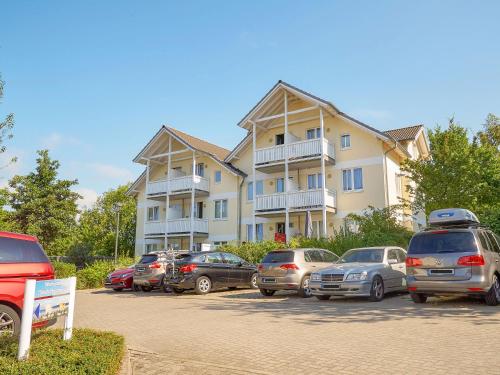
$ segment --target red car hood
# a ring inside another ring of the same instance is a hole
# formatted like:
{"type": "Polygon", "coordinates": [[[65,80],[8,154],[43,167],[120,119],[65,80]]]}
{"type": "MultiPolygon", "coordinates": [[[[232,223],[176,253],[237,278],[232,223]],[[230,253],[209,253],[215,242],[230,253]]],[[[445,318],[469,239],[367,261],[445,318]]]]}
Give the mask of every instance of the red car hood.
{"type": "Polygon", "coordinates": [[[131,268],[128,268],[124,269],[120,269],[115,271],[110,274],[110,277],[115,278],[120,277],[125,274],[129,273],[133,273],[133,269],[131,268]]]}

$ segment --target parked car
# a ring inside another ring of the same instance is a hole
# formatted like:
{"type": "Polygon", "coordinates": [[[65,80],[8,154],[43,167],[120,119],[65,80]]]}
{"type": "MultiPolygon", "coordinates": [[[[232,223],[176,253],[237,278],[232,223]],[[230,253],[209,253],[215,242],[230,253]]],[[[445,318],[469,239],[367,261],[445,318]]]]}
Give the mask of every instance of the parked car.
{"type": "Polygon", "coordinates": [[[231,253],[215,251],[203,252],[185,254],[176,259],[173,267],[173,271],[168,273],[166,279],[166,285],[175,293],[182,293],[186,290],[194,290],[196,294],[204,295],[213,290],[227,287],[233,289],[238,287],[257,288],[257,267],[254,265],[231,253]]]}
{"type": "Polygon", "coordinates": [[[133,278],[134,271],[135,269],[135,265],[132,265],[123,269],[119,269],[112,272],[107,276],[105,283],[105,287],[112,289],[117,292],[121,291],[125,289],[134,289],[133,278]]]}
{"type": "Polygon", "coordinates": [[[416,303],[425,303],[428,296],[454,294],[462,294],[482,297],[488,305],[496,305],[500,303],[500,238],[489,229],[480,225],[479,220],[472,212],[462,209],[444,209],[431,212],[429,219],[430,227],[423,232],[415,234],[410,242],[406,263],[408,287],[412,300],[416,303]]]}
{"type": "Polygon", "coordinates": [[[313,295],[322,300],[327,300],[332,296],[352,296],[367,297],[372,301],[381,301],[387,292],[406,291],[405,266],[406,253],[404,249],[397,247],[368,247],[349,250],[340,258],[336,264],[311,275],[310,286],[313,295]]]}
{"type": "MultiPolygon", "coordinates": [[[[36,237],[27,235],[7,232],[0,232],[0,334],[19,335],[24,297],[25,282],[27,279],[44,280],[54,279],[54,270],[42,247],[39,243],[36,237]]],[[[34,328],[46,326],[56,321],[42,322],[33,325],[34,328]]]]}
{"type": "Polygon", "coordinates": [[[163,287],[164,278],[168,265],[169,254],[165,251],[157,251],[142,255],[139,261],[135,266],[133,276],[133,283],[145,292],[149,292],[155,288],[159,288],[163,287]]]}
{"type": "Polygon", "coordinates": [[[311,297],[311,292],[309,282],[311,273],[328,266],[335,262],[339,259],[337,255],[327,250],[310,248],[311,249],[283,249],[269,252],[258,266],[258,273],[257,284],[261,293],[265,296],[272,296],[277,290],[297,290],[300,297],[311,297]]]}

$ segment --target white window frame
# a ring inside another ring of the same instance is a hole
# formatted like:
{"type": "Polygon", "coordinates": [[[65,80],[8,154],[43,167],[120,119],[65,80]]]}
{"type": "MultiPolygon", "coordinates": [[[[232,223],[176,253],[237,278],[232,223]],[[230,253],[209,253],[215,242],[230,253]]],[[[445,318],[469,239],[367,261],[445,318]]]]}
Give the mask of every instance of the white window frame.
{"type": "Polygon", "coordinates": [[[354,167],[350,168],[342,169],[342,188],[343,192],[347,193],[356,192],[362,192],[364,189],[363,167],[354,167]],[[354,171],[359,169],[360,171],[361,169],[361,183],[362,187],[360,189],[356,189],[355,187],[354,180],[354,171]],[[352,188],[350,189],[345,189],[344,182],[344,172],[349,170],[350,174],[350,184],[352,188]]]}
{"type": "Polygon", "coordinates": [[[351,149],[352,145],[351,140],[351,135],[348,133],[343,133],[345,134],[341,134],[340,139],[340,149],[342,150],[346,150],[351,149]],[[348,139],[349,140],[349,144],[348,146],[344,146],[344,138],[348,139]]]}
{"type": "Polygon", "coordinates": [[[321,138],[321,128],[319,127],[316,127],[312,128],[306,129],[306,133],[305,136],[306,140],[318,139],[321,138]],[[313,138],[309,138],[308,135],[311,130],[314,131],[314,136],[313,138]]]}
{"type": "MultiPolygon", "coordinates": [[[[247,183],[247,194],[246,199],[247,197],[247,202],[252,202],[253,200],[253,181],[251,181],[247,183]],[[249,197],[250,195],[250,199],[249,197]]],[[[256,183],[256,196],[259,196],[264,194],[264,187],[263,180],[257,180],[256,183]],[[262,188],[261,192],[257,191],[259,190],[259,186],[262,188]]]]}
{"type": "Polygon", "coordinates": [[[396,193],[398,196],[402,196],[403,191],[403,187],[402,183],[403,175],[399,173],[396,172],[395,175],[396,193]]]}
{"type": "MultiPolygon", "coordinates": [[[[264,237],[264,224],[262,223],[257,223],[256,225],[255,232],[256,230],[257,240],[255,241],[263,241],[264,237]],[[260,232],[261,236],[261,238],[259,238],[259,228],[261,228],[260,232]]],[[[252,242],[254,233],[253,232],[253,224],[247,224],[247,235],[246,233],[247,240],[248,242],[252,242]]]]}
{"type": "Polygon", "coordinates": [[[218,249],[220,247],[228,244],[228,241],[214,241],[213,244],[214,245],[214,249],[218,249]]]}
{"type": "Polygon", "coordinates": [[[315,173],[311,174],[308,174],[307,177],[307,189],[310,190],[322,189],[322,174],[320,173],[315,173]],[[314,182],[314,187],[310,187],[309,182],[309,177],[310,177],[313,176],[314,182]]]}
{"type": "Polygon", "coordinates": [[[222,180],[222,171],[220,170],[216,170],[214,173],[214,183],[216,184],[220,184],[222,180]],[[218,176],[219,178],[216,177],[218,176]]]}
{"type": "Polygon", "coordinates": [[[228,200],[226,199],[222,199],[218,200],[214,200],[214,219],[217,220],[227,220],[228,218],[228,200]],[[217,209],[217,205],[220,204],[219,209],[220,211],[218,216],[217,209]],[[223,216],[224,209],[223,211],[224,204],[225,206],[225,214],[227,215],[223,216]]]}
{"type": "Polygon", "coordinates": [[[285,193],[286,191],[285,181],[284,177],[279,177],[275,179],[275,193],[285,193]],[[283,191],[278,191],[278,181],[281,180],[283,181],[283,191]]]}
{"type": "Polygon", "coordinates": [[[160,206],[148,206],[147,209],[146,216],[147,214],[147,222],[157,222],[159,221],[160,213],[160,206]],[[150,213],[151,211],[152,215],[150,217],[150,213]],[[151,219],[149,218],[152,217],[151,219]]]}

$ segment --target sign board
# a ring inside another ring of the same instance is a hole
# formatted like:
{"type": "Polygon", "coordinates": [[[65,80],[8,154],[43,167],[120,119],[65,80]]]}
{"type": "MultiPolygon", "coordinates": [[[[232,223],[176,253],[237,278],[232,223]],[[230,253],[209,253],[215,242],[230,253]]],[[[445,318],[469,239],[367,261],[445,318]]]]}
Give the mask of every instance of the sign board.
{"type": "Polygon", "coordinates": [[[53,320],[61,316],[66,316],[63,339],[68,341],[72,335],[76,286],[76,277],[72,277],[66,279],[44,280],[39,281],[35,280],[27,280],[25,287],[23,311],[22,316],[18,355],[18,360],[24,360],[28,358],[33,323],[36,323],[53,320]]]}

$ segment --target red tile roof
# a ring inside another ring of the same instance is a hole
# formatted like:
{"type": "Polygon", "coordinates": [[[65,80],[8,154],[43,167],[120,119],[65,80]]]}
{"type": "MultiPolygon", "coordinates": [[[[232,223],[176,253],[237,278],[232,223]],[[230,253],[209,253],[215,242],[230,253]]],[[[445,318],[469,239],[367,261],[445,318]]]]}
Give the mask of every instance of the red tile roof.
{"type": "Polygon", "coordinates": [[[412,140],[414,140],[417,135],[423,127],[423,125],[414,125],[416,126],[412,126],[396,129],[385,131],[384,133],[393,138],[397,141],[412,140]]]}

